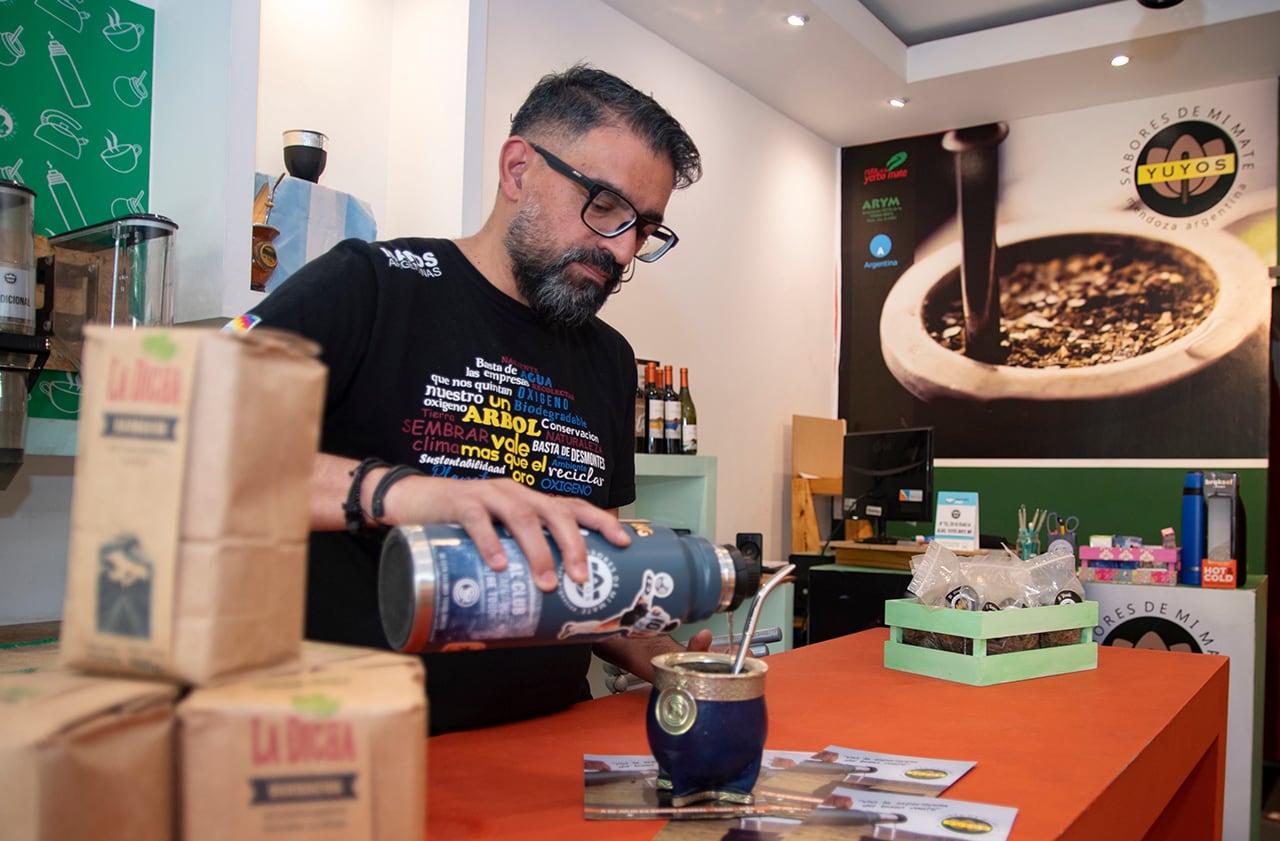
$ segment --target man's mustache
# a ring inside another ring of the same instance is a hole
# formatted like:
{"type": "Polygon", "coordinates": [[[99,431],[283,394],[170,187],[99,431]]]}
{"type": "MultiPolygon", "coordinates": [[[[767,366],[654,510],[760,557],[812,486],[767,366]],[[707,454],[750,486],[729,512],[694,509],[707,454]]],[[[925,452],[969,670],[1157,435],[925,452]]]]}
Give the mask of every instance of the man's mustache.
{"type": "Polygon", "coordinates": [[[618,264],[608,251],[600,249],[577,248],[566,253],[555,267],[557,271],[562,270],[572,263],[581,263],[600,270],[608,276],[611,286],[620,283],[625,266],[618,264]]]}

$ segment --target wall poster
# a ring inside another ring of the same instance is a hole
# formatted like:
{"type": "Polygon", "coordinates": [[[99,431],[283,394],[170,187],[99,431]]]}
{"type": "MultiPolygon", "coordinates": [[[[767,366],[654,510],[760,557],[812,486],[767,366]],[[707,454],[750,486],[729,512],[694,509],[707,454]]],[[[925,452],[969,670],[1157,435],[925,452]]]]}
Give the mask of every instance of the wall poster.
{"type": "Polygon", "coordinates": [[[843,298],[839,414],[856,430],[934,425],[936,454],[942,459],[1261,459],[1267,454],[1270,299],[1269,266],[1275,263],[1277,82],[1266,80],[843,149],[843,298]]]}

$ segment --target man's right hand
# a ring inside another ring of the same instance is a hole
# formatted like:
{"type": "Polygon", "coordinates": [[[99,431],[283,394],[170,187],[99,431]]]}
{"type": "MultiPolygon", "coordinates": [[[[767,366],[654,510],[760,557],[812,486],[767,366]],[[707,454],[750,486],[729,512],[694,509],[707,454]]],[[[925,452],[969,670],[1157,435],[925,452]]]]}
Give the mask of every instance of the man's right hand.
{"type": "MultiPolygon", "coordinates": [[[[628,546],[631,537],[612,511],[600,509],[581,499],[552,496],[535,491],[506,478],[468,480],[412,475],[395,482],[385,494],[382,526],[439,523],[456,523],[464,528],[491,569],[504,570],[508,562],[494,523],[504,526],[526,557],[538,588],[550,593],[559,585],[549,539],[555,541],[567,576],[578,584],[587,580],[586,548],[581,529],[595,530],[616,546],[628,546]]],[[[312,530],[338,530],[346,527],[342,506],[347,499],[356,461],[320,453],[313,474],[311,525],[312,530]]],[[[373,524],[370,507],[376,485],[388,468],[380,467],[368,471],[363,480],[360,498],[367,523],[373,524]]]]}

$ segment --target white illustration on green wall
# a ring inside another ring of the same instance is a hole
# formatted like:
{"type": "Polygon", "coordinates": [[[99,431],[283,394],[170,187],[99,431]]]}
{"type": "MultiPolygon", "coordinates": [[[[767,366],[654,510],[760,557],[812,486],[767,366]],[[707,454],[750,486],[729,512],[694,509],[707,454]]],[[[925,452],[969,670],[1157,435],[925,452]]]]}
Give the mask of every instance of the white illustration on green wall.
{"type": "Polygon", "coordinates": [[[125,0],[0,0],[0,179],[19,182],[36,191],[35,233],[50,236],[129,214],[148,212],[151,122],[150,95],[154,49],[154,10],[125,0]]]}

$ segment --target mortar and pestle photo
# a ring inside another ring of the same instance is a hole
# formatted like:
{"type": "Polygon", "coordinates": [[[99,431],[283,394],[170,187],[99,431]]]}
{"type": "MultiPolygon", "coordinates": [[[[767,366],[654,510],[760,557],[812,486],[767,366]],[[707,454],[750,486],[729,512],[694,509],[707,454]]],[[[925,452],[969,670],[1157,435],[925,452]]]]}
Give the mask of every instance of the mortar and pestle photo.
{"type": "Polygon", "coordinates": [[[1144,392],[1197,372],[1238,348],[1251,333],[1266,324],[1267,268],[1260,258],[1238,239],[1219,231],[1164,231],[1122,212],[1090,214],[1087,219],[1051,219],[996,229],[996,146],[1004,136],[1003,126],[998,124],[946,133],[943,143],[956,157],[962,238],[908,268],[887,295],[879,324],[885,363],[901,384],[922,401],[948,396],[983,401],[1014,398],[1045,400],[1100,399],[1144,392]],[[1060,349],[1051,356],[1029,338],[1060,349]],[[1117,341],[1103,342],[1109,332],[1117,341]]]}
{"type": "Polygon", "coordinates": [[[906,391],[936,412],[935,421],[988,422],[984,431],[988,439],[1005,427],[1040,426],[1010,440],[1018,455],[1044,454],[1028,441],[1046,434],[1087,448],[1084,412],[1115,426],[1138,411],[1156,416],[1185,399],[1211,398],[1205,388],[1240,375],[1218,376],[1234,355],[1241,371],[1259,363],[1253,341],[1268,329],[1268,271],[1260,257],[1239,239],[1218,230],[1188,230],[1188,223],[1158,227],[1130,212],[1102,211],[1083,218],[1054,218],[997,227],[998,146],[1008,132],[1003,123],[947,132],[941,143],[954,157],[961,237],[910,266],[887,293],[878,323],[885,366],[906,391]],[[1166,386],[1181,389],[1179,395],[1163,394],[1154,407],[1140,402],[1166,386]]]}

